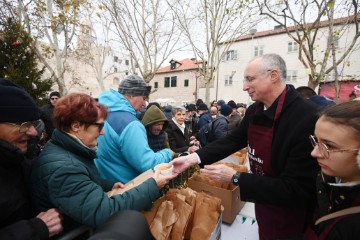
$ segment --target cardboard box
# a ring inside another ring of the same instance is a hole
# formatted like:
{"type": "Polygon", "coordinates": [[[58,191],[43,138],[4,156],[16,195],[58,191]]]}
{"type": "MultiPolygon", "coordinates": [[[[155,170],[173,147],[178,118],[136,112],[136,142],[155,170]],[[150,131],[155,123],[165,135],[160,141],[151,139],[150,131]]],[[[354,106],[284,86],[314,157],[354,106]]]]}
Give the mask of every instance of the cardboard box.
{"type": "Polygon", "coordinates": [[[234,220],[244,205],[246,203],[240,200],[240,190],[238,185],[231,190],[225,189],[206,184],[202,182],[194,181],[191,177],[188,181],[188,187],[198,192],[202,191],[210,195],[217,197],[221,199],[222,206],[224,207],[224,211],[222,213],[222,220],[223,222],[231,224],[234,220]]]}

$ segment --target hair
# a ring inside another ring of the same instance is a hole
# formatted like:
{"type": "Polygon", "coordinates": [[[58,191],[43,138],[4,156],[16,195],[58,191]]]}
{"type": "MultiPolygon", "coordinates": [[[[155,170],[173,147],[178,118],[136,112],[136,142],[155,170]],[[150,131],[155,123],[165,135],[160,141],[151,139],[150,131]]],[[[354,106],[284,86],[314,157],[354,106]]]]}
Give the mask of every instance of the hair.
{"type": "Polygon", "coordinates": [[[285,82],[287,77],[287,69],[286,64],[284,60],[280,55],[276,54],[265,54],[254,58],[249,62],[251,62],[257,59],[261,59],[261,68],[264,74],[269,70],[272,69],[277,69],[279,73],[281,80],[285,82]]]}
{"type": "Polygon", "coordinates": [[[335,105],[329,107],[324,109],[320,114],[320,117],[322,117],[326,120],[331,122],[335,124],[339,124],[348,126],[354,129],[354,135],[357,136],[360,141],[360,101],[348,101],[350,102],[346,102],[335,105]]]}
{"type": "Polygon", "coordinates": [[[313,96],[317,95],[315,91],[311,88],[307,86],[301,86],[297,88],[296,89],[296,90],[300,95],[301,96],[304,98],[308,99],[313,96]]]}
{"type": "Polygon", "coordinates": [[[72,93],[59,99],[55,107],[54,112],[54,123],[55,127],[62,131],[68,132],[71,128],[71,124],[76,121],[93,123],[96,122],[99,117],[106,118],[108,113],[107,107],[99,103],[93,98],[86,94],[80,93],[72,93]]]}
{"type": "Polygon", "coordinates": [[[177,112],[181,111],[185,111],[186,113],[186,109],[184,107],[180,106],[175,106],[177,107],[173,107],[171,111],[172,112],[172,116],[175,116],[177,112]]]}

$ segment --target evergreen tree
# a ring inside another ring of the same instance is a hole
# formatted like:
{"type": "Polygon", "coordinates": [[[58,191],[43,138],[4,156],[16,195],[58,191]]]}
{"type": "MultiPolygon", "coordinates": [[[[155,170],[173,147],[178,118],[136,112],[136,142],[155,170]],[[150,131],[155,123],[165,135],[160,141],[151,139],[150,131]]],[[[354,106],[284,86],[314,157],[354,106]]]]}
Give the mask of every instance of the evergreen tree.
{"type": "Polygon", "coordinates": [[[18,22],[10,18],[5,26],[4,26],[0,35],[0,78],[6,78],[16,83],[27,91],[39,105],[47,104],[47,94],[51,89],[53,82],[51,79],[41,79],[46,67],[38,68],[38,63],[39,63],[34,50],[31,45],[33,41],[31,38],[18,22]]]}

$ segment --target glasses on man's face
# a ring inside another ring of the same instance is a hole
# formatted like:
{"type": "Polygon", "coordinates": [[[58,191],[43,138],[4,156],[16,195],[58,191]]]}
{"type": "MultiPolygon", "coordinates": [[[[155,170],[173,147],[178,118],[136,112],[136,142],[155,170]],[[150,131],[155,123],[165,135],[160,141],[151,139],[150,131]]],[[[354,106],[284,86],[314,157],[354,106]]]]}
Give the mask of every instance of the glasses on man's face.
{"type": "Polygon", "coordinates": [[[95,123],[86,122],[82,122],[85,124],[90,125],[94,125],[98,127],[99,129],[100,132],[103,128],[105,123],[106,122],[99,123],[93,122],[95,123]]]}
{"type": "Polygon", "coordinates": [[[39,128],[41,124],[41,120],[35,120],[37,121],[32,121],[20,123],[8,123],[10,122],[6,123],[13,126],[19,127],[19,131],[20,133],[24,133],[28,131],[32,126],[36,129],[38,129],[39,128]]]}
{"type": "Polygon", "coordinates": [[[315,136],[311,135],[309,137],[311,143],[314,148],[318,145],[319,151],[324,158],[329,159],[330,153],[333,152],[344,152],[355,151],[359,151],[360,149],[329,149],[329,148],[325,143],[319,142],[315,136]]]}

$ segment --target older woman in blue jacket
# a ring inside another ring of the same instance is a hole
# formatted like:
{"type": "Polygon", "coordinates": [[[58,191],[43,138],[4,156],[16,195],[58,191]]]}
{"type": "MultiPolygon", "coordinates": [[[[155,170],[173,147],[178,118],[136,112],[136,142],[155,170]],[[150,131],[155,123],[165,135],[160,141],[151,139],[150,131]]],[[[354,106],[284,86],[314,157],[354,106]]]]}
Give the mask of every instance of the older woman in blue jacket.
{"type": "Polygon", "coordinates": [[[78,223],[71,226],[82,224],[94,227],[99,226],[113,214],[119,211],[127,209],[138,210],[143,210],[151,207],[153,201],[160,197],[159,190],[164,187],[173,176],[166,177],[155,172],[152,178],[148,179],[140,185],[121,194],[108,197],[107,192],[113,188],[122,187],[121,183],[101,179],[99,174],[94,164],[94,158],[96,157],[97,137],[104,134],[103,127],[108,109],[86,94],[74,93],[61,98],[56,105],[54,113],[54,120],[56,128],[49,142],[34,164],[32,175],[32,189],[37,207],[42,210],[55,207],[61,210],[66,217],[65,221],[78,223]]]}

